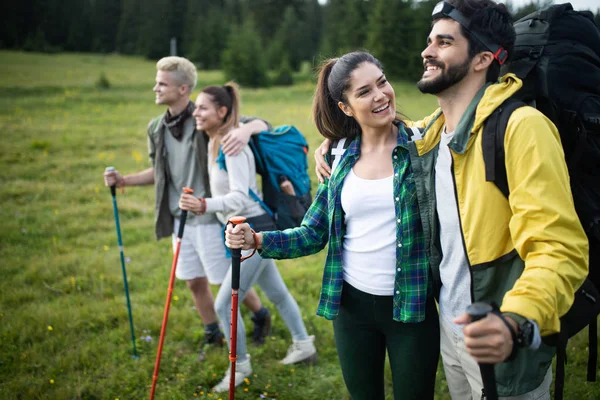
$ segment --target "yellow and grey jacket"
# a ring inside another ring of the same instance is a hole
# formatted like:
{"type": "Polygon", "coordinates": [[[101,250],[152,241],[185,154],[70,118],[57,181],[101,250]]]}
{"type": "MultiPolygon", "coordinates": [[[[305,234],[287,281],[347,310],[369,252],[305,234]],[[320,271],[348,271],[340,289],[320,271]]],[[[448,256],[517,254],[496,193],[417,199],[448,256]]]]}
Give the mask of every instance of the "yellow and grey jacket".
{"type": "MultiPolygon", "coordinates": [[[[506,168],[510,195],[508,200],[492,182],[486,182],[481,140],[484,124],[490,114],[521,87],[521,81],[509,73],[497,83],[484,86],[474,98],[458,124],[455,135],[449,145],[453,161],[452,170],[462,236],[455,239],[462,241],[470,268],[472,301],[496,302],[501,305],[501,311],[513,314],[517,320],[524,318],[536,321],[543,336],[558,332],[560,328],[559,317],[565,314],[572,304],[575,292],[588,274],[588,242],[574,208],[567,169],[557,128],[543,114],[531,107],[522,107],[513,112],[508,122],[505,138],[506,168]]],[[[441,257],[435,195],[435,167],[440,139],[445,123],[444,115],[438,109],[434,114],[412,125],[425,129],[422,139],[411,143],[410,150],[420,210],[429,249],[433,276],[439,289],[439,268],[441,257]]],[[[521,349],[516,359],[496,366],[499,396],[511,396],[523,394],[539,386],[554,354],[554,348],[543,345],[537,351],[521,349]]]]}

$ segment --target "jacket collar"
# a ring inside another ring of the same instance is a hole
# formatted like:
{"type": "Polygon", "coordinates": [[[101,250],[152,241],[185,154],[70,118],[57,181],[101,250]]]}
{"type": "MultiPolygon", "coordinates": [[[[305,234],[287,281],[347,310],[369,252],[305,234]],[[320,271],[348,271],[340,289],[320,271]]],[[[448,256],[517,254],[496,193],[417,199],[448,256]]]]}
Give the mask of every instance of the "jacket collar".
{"type": "MultiPolygon", "coordinates": [[[[449,144],[450,148],[457,153],[463,154],[468,147],[470,137],[477,134],[482,129],[485,122],[492,112],[522,87],[522,81],[513,74],[506,74],[499,79],[499,81],[493,84],[489,83],[482,87],[477,93],[470,103],[458,124],[454,137],[449,144]]],[[[424,140],[415,142],[420,155],[424,154],[436,147],[439,142],[441,133],[445,123],[445,119],[441,109],[437,109],[431,116],[425,119],[430,121],[427,125],[423,134],[424,140]]]]}

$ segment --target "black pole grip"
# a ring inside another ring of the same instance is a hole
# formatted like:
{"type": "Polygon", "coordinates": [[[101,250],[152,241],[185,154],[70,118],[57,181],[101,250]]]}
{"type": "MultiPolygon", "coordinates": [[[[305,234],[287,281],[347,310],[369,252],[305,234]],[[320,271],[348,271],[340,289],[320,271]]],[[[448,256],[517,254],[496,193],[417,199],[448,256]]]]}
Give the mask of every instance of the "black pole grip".
{"type": "Polygon", "coordinates": [[[232,289],[239,290],[240,275],[241,253],[241,249],[231,249],[232,255],[232,289]]]}
{"type": "Polygon", "coordinates": [[[183,236],[184,230],[188,212],[186,210],[182,210],[180,218],[180,223],[177,237],[181,239],[183,236]]]}
{"type": "MultiPolygon", "coordinates": [[[[232,290],[239,290],[240,275],[241,253],[241,249],[231,249],[232,259],[232,290]]],[[[247,218],[240,216],[234,216],[229,219],[228,224],[231,224],[233,228],[237,225],[245,222],[247,218]]]]}
{"type": "MultiPolygon", "coordinates": [[[[485,364],[479,363],[480,372],[481,372],[483,386],[482,395],[482,400],[498,400],[498,397],[496,385],[494,365],[492,364],[485,364]]],[[[486,317],[493,309],[491,305],[486,303],[478,302],[479,303],[474,303],[468,306],[466,311],[471,317],[473,322],[480,320],[486,317]]]]}
{"type": "Polygon", "coordinates": [[[480,302],[470,304],[467,308],[466,312],[472,317],[472,323],[486,317],[489,313],[493,311],[492,305],[486,303],[480,302]]]}
{"type": "MultiPolygon", "coordinates": [[[[239,289],[240,276],[241,254],[241,249],[231,249],[232,257],[232,289],[235,290],[239,289]]],[[[233,223],[231,223],[233,227],[237,226],[233,223]]]]}

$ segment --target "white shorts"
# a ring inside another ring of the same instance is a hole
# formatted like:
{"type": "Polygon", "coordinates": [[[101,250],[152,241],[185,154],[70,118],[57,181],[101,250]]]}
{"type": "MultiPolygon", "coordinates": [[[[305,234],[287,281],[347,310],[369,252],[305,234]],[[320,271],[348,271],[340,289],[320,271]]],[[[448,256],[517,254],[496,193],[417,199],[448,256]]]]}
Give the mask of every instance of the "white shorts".
{"type": "MultiPolygon", "coordinates": [[[[221,284],[230,266],[231,259],[226,257],[226,254],[222,231],[223,229],[222,225],[218,223],[211,224],[185,225],[175,276],[182,280],[191,280],[197,278],[207,277],[210,284],[221,284]]],[[[174,223],[174,232],[172,236],[173,251],[175,251],[177,242],[176,239],[179,227],[179,221],[177,218],[174,223]]]]}

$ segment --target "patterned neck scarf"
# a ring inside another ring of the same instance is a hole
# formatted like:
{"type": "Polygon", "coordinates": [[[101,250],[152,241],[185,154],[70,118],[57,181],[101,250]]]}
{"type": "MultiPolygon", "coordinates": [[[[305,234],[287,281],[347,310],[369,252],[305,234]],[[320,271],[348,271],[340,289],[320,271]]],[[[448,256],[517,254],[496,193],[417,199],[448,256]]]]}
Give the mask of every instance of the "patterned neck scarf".
{"type": "Polygon", "coordinates": [[[168,109],[163,120],[164,126],[168,128],[172,135],[176,140],[181,141],[183,136],[184,130],[183,131],[185,121],[192,115],[195,106],[193,102],[190,101],[188,105],[184,111],[178,115],[172,116],[168,109]]]}

